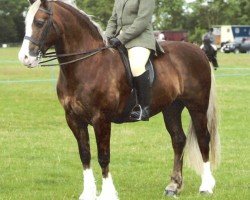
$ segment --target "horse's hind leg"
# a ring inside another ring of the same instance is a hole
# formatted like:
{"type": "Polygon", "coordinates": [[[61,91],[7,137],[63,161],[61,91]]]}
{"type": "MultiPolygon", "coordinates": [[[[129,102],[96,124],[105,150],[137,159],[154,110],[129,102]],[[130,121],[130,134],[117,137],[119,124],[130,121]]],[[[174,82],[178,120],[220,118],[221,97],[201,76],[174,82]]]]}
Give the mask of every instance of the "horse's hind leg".
{"type": "Polygon", "coordinates": [[[98,160],[100,165],[102,169],[102,173],[103,177],[102,182],[102,190],[100,195],[97,200],[118,200],[118,196],[112,180],[111,173],[109,172],[110,154],[110,146],[111,126],[111,122],[107,121],[106,121],[104,117],[98,116],[94,121],[93,125],[95,133],[97,145],[98,153],[98,160]]]}
{"type": "Polygon", "coordinates": [[[84,124],[81,118],[71,112],[66,112],[66,120],[76,139],[78,144],[79,152],[84,171],[83,173],[84,177],[84,182],[83,187],[84,185],[84,190],[79,198],[81,200],[95,200],[96,198],[96,186],[94,176],[91,168],[90,167],[90,161],[91,157],[90,153],[89,136],[87,125],[88,124],[84,124]]]}
{"type": "MultiPolygon", "coordinates": [[[[189,109],[189,112],[191,116],[192,120],[193,127],[197,140],[200,152],[202,157],[203,164],[204,165],[200,166],[202,175],[202,183],[199,189],[200,193],[213,193],[213,189],[215,185],[215,180],[211,172],[209,158],[209,154],[210,148],[209,149],[210,138],[210,134],[207,127],[207,113],[201,110],[194,109],[196,110],[189,109]]],[[[200,156],[196,154],[197,155],[193,155],[194,159],[200,156]]],[[[195,146],[195,144],[189,144],[186,146],[195,146]]]]}
{"type": "Polygon", "coordinates": [[[186,137],[183,130],[181,120],[181,114],[184,107],[181,102],[176,101],[171,104],[171,105],[164,109],[163,113],[165,124],[167,129],[170,134],[172,140],[172,144],[174,151],[174,162],[173,171],[171,177],[171,183],[165,188],[166,195],[171,196],[176,195],[180,190],[182,186],[183,180],[182,174],[183,160],[183,151],[185,146],[186,138],[186,137]]]}

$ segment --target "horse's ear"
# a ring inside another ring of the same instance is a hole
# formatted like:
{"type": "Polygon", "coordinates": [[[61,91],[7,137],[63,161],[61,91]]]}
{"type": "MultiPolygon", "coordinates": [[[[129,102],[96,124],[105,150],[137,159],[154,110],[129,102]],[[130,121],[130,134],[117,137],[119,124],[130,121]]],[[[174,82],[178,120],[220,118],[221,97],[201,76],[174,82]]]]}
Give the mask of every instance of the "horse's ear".
{"type": "Polygon", "coordinates": [[[37,0],[29,0],[30,4],[32,4],[37,0]]]}

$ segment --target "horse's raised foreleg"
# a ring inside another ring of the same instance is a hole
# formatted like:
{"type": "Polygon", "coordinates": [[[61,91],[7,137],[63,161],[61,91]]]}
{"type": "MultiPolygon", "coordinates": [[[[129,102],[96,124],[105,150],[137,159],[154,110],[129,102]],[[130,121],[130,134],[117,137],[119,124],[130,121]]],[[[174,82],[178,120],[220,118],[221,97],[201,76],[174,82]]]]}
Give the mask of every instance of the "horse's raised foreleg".
{"type": "Polygon", "coordinates": [[[109,171],[110,155],[110,146],[111,126],[111,122],[107,122],[106,120],[99,118],[97,119],[99,120],[95,120],[94,124],[93,124],[96,137],[97,146],[98,152],[98,160],[100,165],[102,169],[102,174],[103,178],[102,183],[102,190],[100,195],[97,200],[118,200],[118,195],[114,186],[111,174],[109,171]]]}
{"type": "Polygon", "coordinates": [[[183,181],[182,172],[183,160],[183,156],[182,158],[184,147],[185,147],[186,137],[183,130],[181,120],[181,114],[184,107],[180,102],[175,101],[168,107],[163,111],[163,114],[166,127],[171,136],[173,149],[174,149],[174,162],[173,171],[171,177],[171,183],[166,187],[165,191],[166,195],[171,196],[176,195],[180,190],[182,186],[183,181]]]}
{"type": "Polygon", "coordinates": [[[83,123],[82,119],[78,116],[70,112],[69,112],[67,113],[66,114],[66,118],[67,122],[75,137],[77,141],[79,149],[79,152],[84,171],[83,173],[84,179],[84,183],[83,185],[84,189],[80,197],[78,198],[81,200],[95,200],[96,198],[96,186],[94,176],[91,168],[90,167],[90,161],[91,157],[90,153],[89,136],[87,125],[87,124],[83,123]]]}
{"type": "Polygon", "coordinates": [[[210,133],[208,132],[207,123],[207,116],[206,112],[204,112],[196,110],[189,110],[192,119],[193,127],[197,140],[201,154],[203,162],[203,165],[201,166],[202,170],[202,176],[201,174],[202,182],[202,183],[199,189],[200,193],[213,193],[213,189],[215,185],[215,180],[213,176],[212,176],[209,159],[209,153],[210,147],[209,149],[210,137],[210,133]]]}

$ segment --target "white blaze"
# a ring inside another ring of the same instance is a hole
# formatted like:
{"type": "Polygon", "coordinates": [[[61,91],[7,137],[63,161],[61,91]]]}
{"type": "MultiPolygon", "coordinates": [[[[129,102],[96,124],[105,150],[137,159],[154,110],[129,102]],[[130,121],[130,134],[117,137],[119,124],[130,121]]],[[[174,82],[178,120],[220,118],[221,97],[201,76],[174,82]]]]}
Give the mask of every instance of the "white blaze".
{"type": "MultiPolygon", "coordinates": [[[[30,67],[34,67],[38,65],[38,60],[34,57],[29,55],[29,47],[30,41],[25,39],[24,38],[23,43],[18,55],[19,60],[25,65],[30,67]]],[[[38,10],[42,1],[38,0],[31,5],[28,11],[25,21],[26,26],[25,31],[25,35],[31,37],[32,35],[32,25],[34,18],[34,17],[38,10]]]]}

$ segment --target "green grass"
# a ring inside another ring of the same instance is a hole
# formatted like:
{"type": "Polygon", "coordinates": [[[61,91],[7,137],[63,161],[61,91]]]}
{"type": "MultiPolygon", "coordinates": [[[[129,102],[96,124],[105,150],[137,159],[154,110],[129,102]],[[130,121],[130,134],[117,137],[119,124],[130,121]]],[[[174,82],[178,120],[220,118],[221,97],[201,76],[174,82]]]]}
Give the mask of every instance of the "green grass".
{"type": "MultiPolygon", "coordinates": [[[[43,80],[54,78],[57,69],[44,68],[28,69],[19,64],[17,57],[18,48],[9,48],[0,50],[0,191],[0,199],[33,199],[77,199],[82,191],[82,170],[76,142],[64,119],[64,112],[57,99],[54,81],[40,82],[12,82],[10,81],[43,80]]],[[[194,172],[185,166],[184,171],[184,189],[179,199],[215,199],[222,200],[235,199],[244,200],[250,198],[250,159],[249,155],[250,149],[250,137],[249,133],[250,127],[250,86],[250,54],[218,54],[220,67],[216,72],[217,89],[220,111],[220,133],[222,145],[222,163],[214,174],[217,182],[213,197],[204,197],[197,194],[201,179],[194,172]]],[[[166,133],[161,114],[159,114],[147,123],[112,125],[111,158],[111,170],[118,193],[121,200],[156,200],[169,199],[163,195],[164,189],[169,182],[169,176],[171,172],[173,161],[173,154],[169,135],[166,133]]],[[[101,171],[97,161],[95,140],[92,128],[90,128],[91,141],[92,165],[96,178],[99,191],[101,186],[101,171]]],[[[184,119],[185,128],[188,123],[188,118],[185,114],[184,119]]]]}

